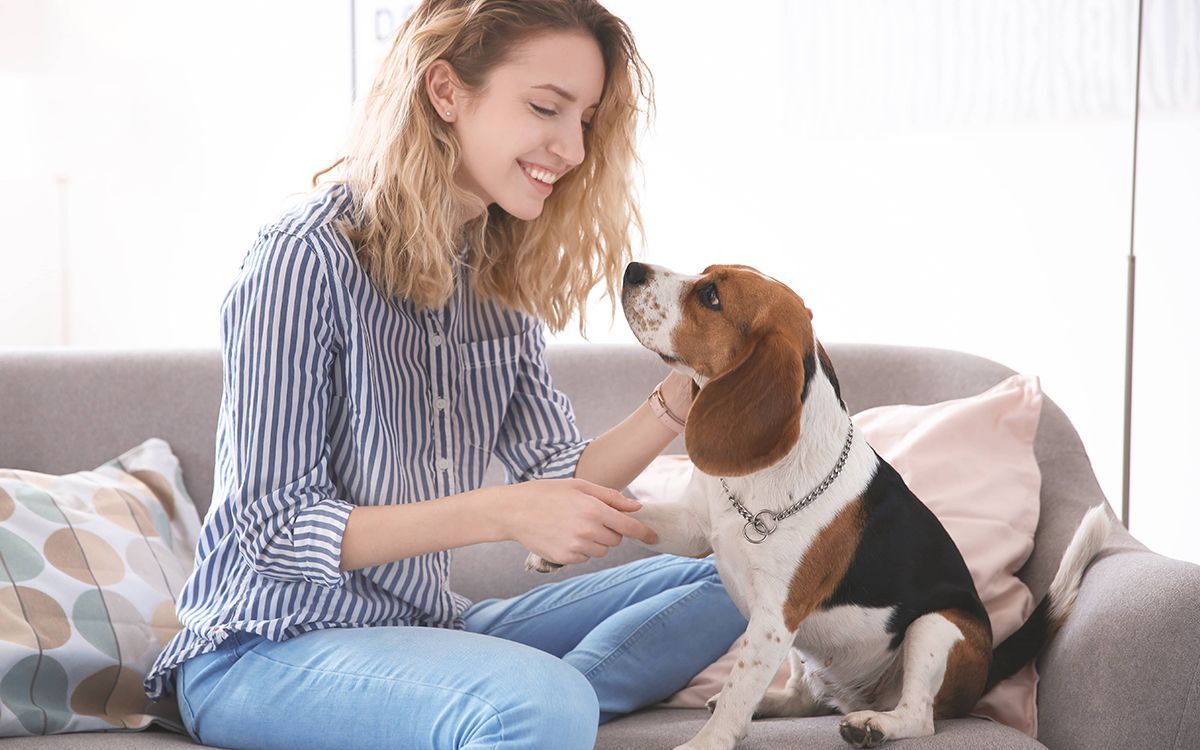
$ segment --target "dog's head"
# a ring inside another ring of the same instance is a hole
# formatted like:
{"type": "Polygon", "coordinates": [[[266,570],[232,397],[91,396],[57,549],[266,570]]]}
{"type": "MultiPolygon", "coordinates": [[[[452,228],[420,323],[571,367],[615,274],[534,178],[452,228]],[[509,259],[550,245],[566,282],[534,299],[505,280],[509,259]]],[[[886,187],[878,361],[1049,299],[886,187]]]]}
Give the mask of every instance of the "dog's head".
{"type": "MultiPolygon", "coordinates": [[[[709,475],[739,476],[758,471],[779,461],[792,450],[800,436],[800,415],[817,359],[828,361],[813,332],[812,314],[802,299],[787,286],[745,265],[712,265],[697,276],[682,275],[657,266],[633,263],[626,267],[622,292],[622,305],[631,329],[642,344],[661,356],[668,364],[694,377],[700,387],[688,419],[685,435],[689,456],[698,468],[709,475]]],[[[826,368],[832,381],[832,368],[826,368]]]]}

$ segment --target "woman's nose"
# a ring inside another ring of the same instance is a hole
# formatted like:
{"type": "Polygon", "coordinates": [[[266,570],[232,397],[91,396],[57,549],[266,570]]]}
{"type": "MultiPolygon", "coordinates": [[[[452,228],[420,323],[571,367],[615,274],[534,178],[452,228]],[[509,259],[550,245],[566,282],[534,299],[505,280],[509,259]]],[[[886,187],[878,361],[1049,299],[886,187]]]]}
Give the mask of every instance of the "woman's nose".
{"type": "Polygon", "coordinates": [[[585,158],[585,150],[582,127],[569,127],[567,133],[560,136],[552,151],[572,168],[578,166],[585,158]]]}

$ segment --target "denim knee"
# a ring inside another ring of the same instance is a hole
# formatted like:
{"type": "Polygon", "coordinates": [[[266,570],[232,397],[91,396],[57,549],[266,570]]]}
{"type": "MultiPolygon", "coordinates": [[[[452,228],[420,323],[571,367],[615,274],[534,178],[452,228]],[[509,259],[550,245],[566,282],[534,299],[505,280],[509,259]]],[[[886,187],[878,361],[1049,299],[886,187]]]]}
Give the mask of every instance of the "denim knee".
{"type": "Polygon", "coordinates": [[[547,736],[553,738],[564,738],[561,747],[568,748],[578,747],[590,750],[594,745],[599,722],[599,705],[595,689],[582,673],[566,662],[556,658],[552,669],[543,673],[538,690],[539,700],[546,708],[545,722],[548,729],[547,736]]]}
{"type": "Polygon", "coordinates": [[[522,684],[516,688],[519,704],[515,711],[519,716],[509,723],[533,730],[524,739],[533,741],[528,745],[519,740],[514,746],[538,748],[553,747],[565,750],[591,750],[594,746],[599,723],[599,705],[596,693],[590,682],[576,668],[553,656],[547,655],[545,659],[538,659],[518,676],[522,684]]]}

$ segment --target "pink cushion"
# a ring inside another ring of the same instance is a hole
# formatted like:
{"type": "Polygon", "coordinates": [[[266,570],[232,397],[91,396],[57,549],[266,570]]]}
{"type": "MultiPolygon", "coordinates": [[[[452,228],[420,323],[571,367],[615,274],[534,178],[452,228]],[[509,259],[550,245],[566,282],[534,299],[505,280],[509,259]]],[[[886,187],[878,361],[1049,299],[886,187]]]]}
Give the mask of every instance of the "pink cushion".
{"type": "MultiPolygon", "coordinates": [[[[1040,471],[1032,450],[1043,398],[1037,377],[1014,375],[980,395],[923,406],[900,405],[871,408],[854,416],[857,431],[898,471],[911,489],[934,512],[961,550],[989,616],[996,644],[1016,631],[1035,607],[1031,592],[1015,574],[1030,556],[1039,515],[1040,471]]],[[[1036,672],[1033,663],[983,696],[972,714],[992,719],[1036,737],[1036,672]]],[[[666,456],[657,459],[629,487],[630,494],[646,502],[680,496],[693,468],[686,457],[666,456]]],[[[701,707],[722,688],[735,658],[736,642],[727,654],[697,675],[690,684],[663,703],[671,707],[701,707]]],[[[771,686],[782,689],[790,672],[786,660],[771,686]]]]}

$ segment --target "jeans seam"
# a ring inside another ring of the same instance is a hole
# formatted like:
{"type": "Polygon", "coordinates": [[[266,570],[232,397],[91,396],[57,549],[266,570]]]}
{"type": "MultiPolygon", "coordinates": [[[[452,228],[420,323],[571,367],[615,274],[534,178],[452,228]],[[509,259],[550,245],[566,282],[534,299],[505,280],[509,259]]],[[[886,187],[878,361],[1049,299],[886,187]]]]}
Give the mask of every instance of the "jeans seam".
{"type": "Polygon", "coordinates": [[[178,672],[176,682],[176,692],[179,699],[184,703],[191,718],[191,722],[192,727],[189,731],[189,734],[194,735],[193,739],[199,744],[204,744],[199,732],[196,713],[192,708],[190,701],[186,698],[185,691],[180,684],[180,680],[182,677],[182,665],[178,672]]]}
{"type": "MultiPolygon", "coordinates": [[[[199,730],[200,718],[199,713],[193,709],[191,701],[187,700],[183,690],[179,690],[177,681],[177,693],[185,702],[192,715],[193,730],[198,741],[203,744],[199,730]]],[[[229,666],[222,674],[222,679],[229,668],[236,664],[237,656],[227,653],[223,655],[230,660],[229,666]]],[[[201,711],[207,702],[208,696],[199,705],[201,711]]],[[[178,674],[182,676],[182,663],[178,670],[178,674]]]]}
{"type": "MultiPolygon", "coordinates": [[[[691,558],[685,558],[652,570],[639,572],[629,577],[617,579],[606,584],[589,590],[579,596],[566,600],[555,601],[552,605],[511,618],[507,618],[489,629],[489,634],[495,633],[498,629],[504,626],[521,622],[557,609],[585,600],[619,585],[633,580],[660,572],[664,568],[690,564],[697,561],[691,558]]],[[[713,571],[694,581],[678,584],[684,586],[703,581],[717,575],[714,567],[713,571]]]]}
{"type": "Polygon", "coordinates": [[[641,638],[645,627],[663,618],[672,610],[699,594],[701,588],[697,588],[664,607],[637,627],[634,632],[614,647],[603,657],[583,674],[590,679],[592,675],[599,674],[617,654],[641,638]]]}

